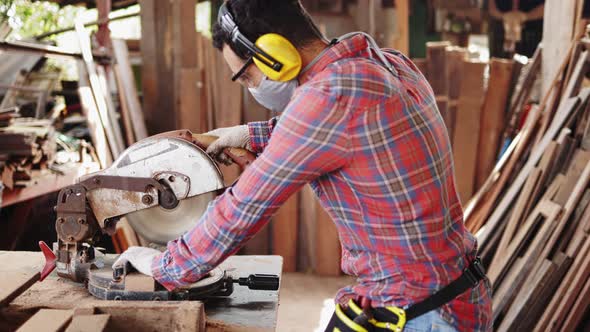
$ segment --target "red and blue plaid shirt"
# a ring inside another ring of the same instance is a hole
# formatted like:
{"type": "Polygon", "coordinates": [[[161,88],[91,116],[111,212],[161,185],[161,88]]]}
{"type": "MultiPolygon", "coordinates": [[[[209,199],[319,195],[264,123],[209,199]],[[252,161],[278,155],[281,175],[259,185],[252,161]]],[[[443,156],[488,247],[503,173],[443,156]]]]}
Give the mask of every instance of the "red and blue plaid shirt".
{"type": "MultiPolygon", "coordinates": [[[[464,227],[462,210],[455,187],[452,154],[448,135],[429,84],[412,62],[397,52],[388,50],[386,56],[397,72],[393,76],[373,56],[364,37],[358,35],[332,46],[313,67],[300,77],[300,85],[278,121],[249,123],[252,147],[261,155],[244,172],[238,181],[212,202],[193,230],[168,244],[168,250],[153,263],[154,277],[168,289],[193,283],[236,251],[270,220],[279,207],[305,184],[311,184],[323,207],[335,222],[342,245],[342,271],[358,278],[358,284],[340,290],[336,300],[343,304],[350,298],[360,296],[369,298],[374,306],[407,306],[424,299],[460,276],[476,252],[476,240],[464,227]]],[[[491,302],[488,280],[438,309],[443,318],[462,332],[490,330],[491,302]]]]}

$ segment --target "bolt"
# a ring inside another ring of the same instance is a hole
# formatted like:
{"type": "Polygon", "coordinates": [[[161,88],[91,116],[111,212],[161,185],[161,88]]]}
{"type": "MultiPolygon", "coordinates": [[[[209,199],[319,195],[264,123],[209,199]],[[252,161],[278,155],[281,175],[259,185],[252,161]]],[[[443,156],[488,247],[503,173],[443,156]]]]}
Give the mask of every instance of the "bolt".
{"type": "Polygon", "coordinates": [[[60,224],[63,224],[65,222],[64,218],[58,218],[57,222],[60,224]]]}
{"type": "Polygon", "coordinates": [[[188,182],[188,177],[183,177],[184,182],[188,182]]]}
{"type": "Polygon", "coordinates": [[[173,176],[171,176],[168,178],[169,182],[174,182],[175,181],[175,177],[173,176]]]}
{"type": "Polygon", "coordinates": [[[74,237],[72,236],[68,236],[67,240],[68,238],[68,241],[73,241],[74,239],[74,237]]]}
{"type": "Polygon", "coordinates": [[[142,202],[146,205],[151,205],[153,202],[153,197],[149,195],[144,195],[142,198],[142,202]]]}
{"type": "Polygon", "coordinates": [[[77,221],[78,223],[82,225],[85,224],[86,221],[82,218],[79,218],[77,221]]]}

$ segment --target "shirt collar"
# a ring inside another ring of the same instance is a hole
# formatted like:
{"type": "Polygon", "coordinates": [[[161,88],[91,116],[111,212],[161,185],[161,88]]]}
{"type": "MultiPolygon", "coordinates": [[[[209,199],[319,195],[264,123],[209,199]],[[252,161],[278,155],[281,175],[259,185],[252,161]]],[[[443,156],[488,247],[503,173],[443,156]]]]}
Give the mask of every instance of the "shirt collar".
{"type": "Polygon", "coordinates": [[[314,76],[324,70],[328,65],[341,59],[356,56],[363,52],[367,52],[368,46],[369,46],[364,36],[359,34],[341,41],[332,46],[322,55],[320,59],[303,73],[299,76],[299,84],[302,85],[309,81],[314,76]]]}

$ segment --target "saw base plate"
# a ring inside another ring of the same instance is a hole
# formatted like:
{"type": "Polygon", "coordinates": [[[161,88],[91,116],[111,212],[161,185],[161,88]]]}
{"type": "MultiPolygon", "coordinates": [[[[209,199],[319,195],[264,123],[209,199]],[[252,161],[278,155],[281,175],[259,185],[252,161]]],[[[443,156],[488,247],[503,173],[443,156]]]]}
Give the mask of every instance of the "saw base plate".
{"type": "Polygon", "coordinates": [[[230,295],[233,291],[233,282],[231,278],[227,276],[225,271],[217,268],[212,271],[205,277],[196,283],[185,289],[179,289],[172,291],[167,290],[152,279],[137,272],[133,272],[118,279],[114,279],[111,264],[105,264],[104,268],[91,270],[89,276],[87,288],[90,293],[97,298],[104,300],[129,301],[172,301],[195,300],[203,300],[214,297],[225,297],[230,295]],[[127,281],[134,277],[147,278],[153,280],[153,287],[151,290],[139,289],[133,286],[127,281]]]}

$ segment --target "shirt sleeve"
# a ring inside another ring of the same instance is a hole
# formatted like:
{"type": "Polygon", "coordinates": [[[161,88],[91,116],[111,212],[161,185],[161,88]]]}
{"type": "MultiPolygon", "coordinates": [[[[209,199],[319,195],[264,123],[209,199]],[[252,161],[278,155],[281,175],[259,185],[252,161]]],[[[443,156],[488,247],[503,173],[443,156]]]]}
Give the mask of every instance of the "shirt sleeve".
{"type": "Polygon", "coordinates": [[[263,152],[267,145],[269,141],[273,130],[278,120],[278,116],[274,117],[267,121],[263,121],[249,122],[248,125],[251,145],[254,152],[258,154],[263,152]]]}
{"type": "Polygon", "coordinates": [[[318,88],[310,87],[301,87],[281,117],[264,152],[245,171],[237,182],[214,200],[192,230],[175,240],[168,243],[167,250],[154,260],[152,267],[154,278],[169,290],[190,284],[195,282],[236,251],[265,225],[276,211],[288,198],[305,184],[324,174],[332,172],[346,165],[349,158],[349,137],[347,133],[348,117],[346,108],[338,106],[338,96],[318,88]]]}

